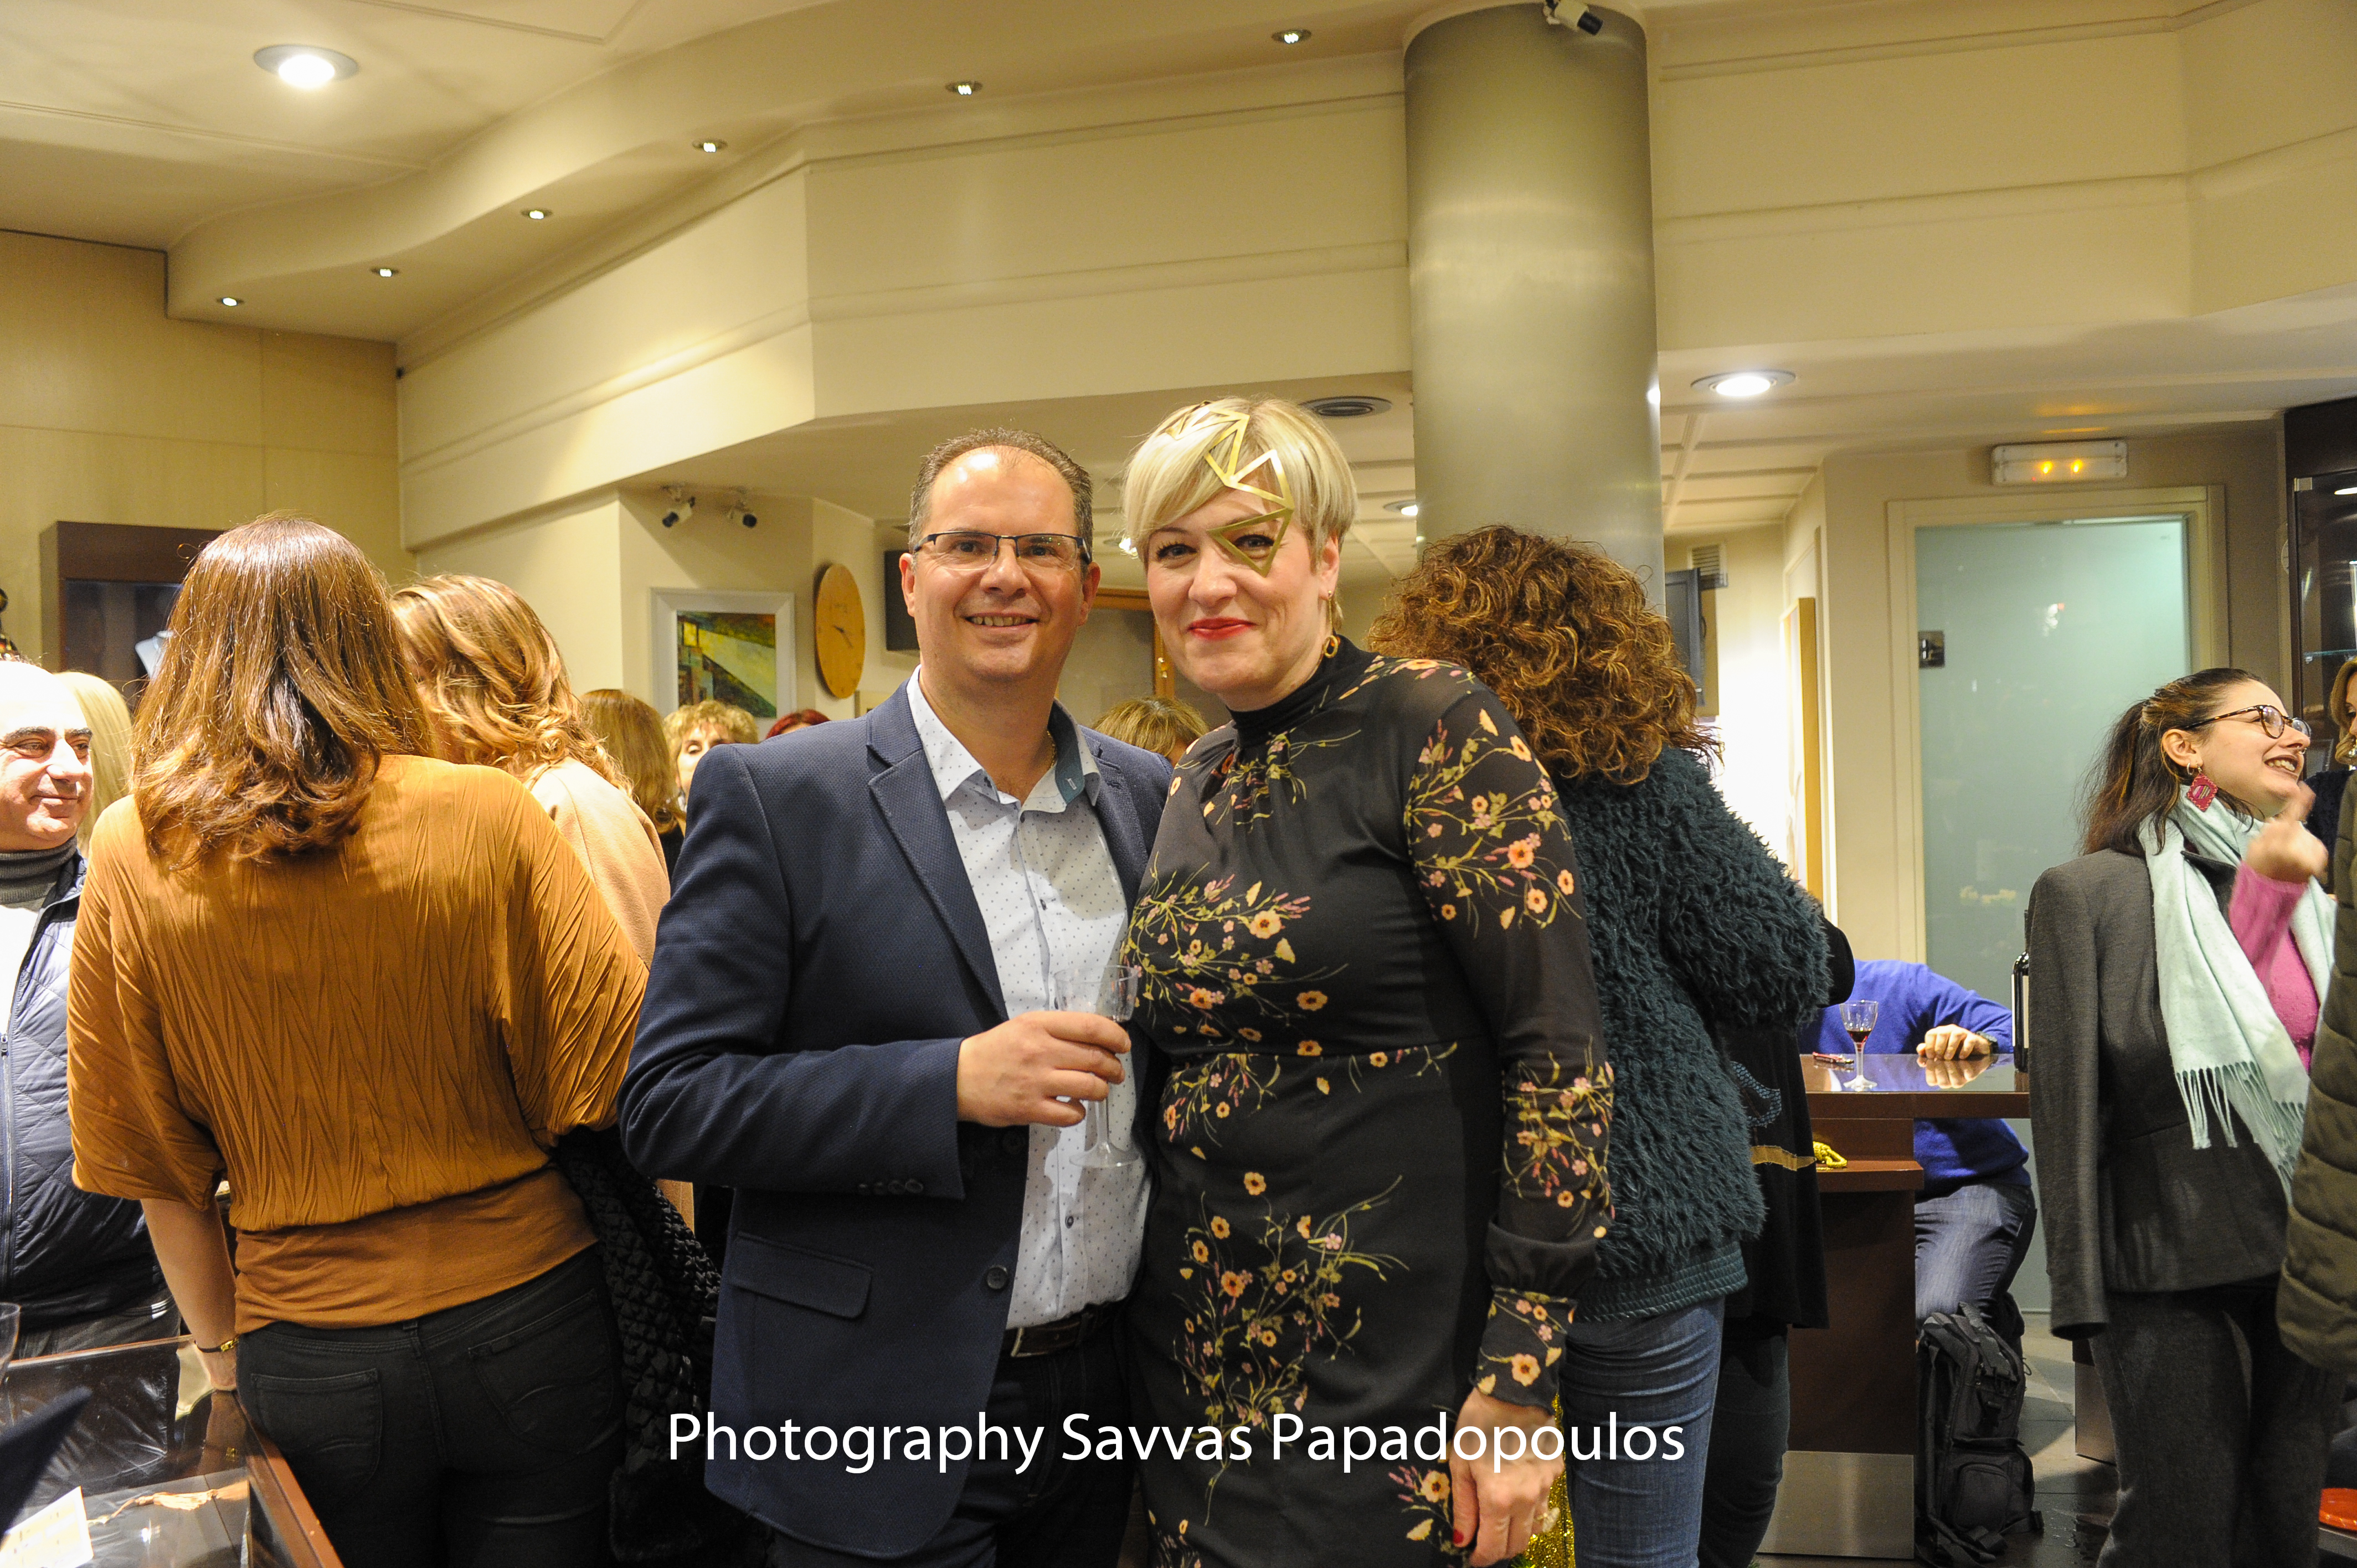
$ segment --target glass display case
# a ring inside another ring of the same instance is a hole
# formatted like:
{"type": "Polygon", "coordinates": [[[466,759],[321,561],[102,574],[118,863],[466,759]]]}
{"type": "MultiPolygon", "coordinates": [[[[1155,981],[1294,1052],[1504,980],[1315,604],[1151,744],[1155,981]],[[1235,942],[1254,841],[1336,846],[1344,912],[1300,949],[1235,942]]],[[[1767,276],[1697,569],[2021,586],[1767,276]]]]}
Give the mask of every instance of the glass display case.
{"type": "Polygon", "coordinates": [[[2331,745],[2341,735],[2327,708],[2334,678],[2343,663],[2357,656],[2357,574],[2352,574],[2352,560],[2357,560],[2357,470],[2295,478],[2290,500],[2290,563],[2295,607],[2295,691],[2286,694],[2311,727],[2319,743],[2309,755],[2311,769],[2329,766],[2331,745]]]}
{"type": "Polygon", "coordinates": [[[14,1422],[78,1388],[93,1395],[16,1521],[20,1525],[78,1487],[96,1568],[338,1568],[338,1560],[277,1450],[248,1424],[234,1397],[212,1389],[188,1337],[16,1361],[0,1384],[0,1414],[14,1422]]]}

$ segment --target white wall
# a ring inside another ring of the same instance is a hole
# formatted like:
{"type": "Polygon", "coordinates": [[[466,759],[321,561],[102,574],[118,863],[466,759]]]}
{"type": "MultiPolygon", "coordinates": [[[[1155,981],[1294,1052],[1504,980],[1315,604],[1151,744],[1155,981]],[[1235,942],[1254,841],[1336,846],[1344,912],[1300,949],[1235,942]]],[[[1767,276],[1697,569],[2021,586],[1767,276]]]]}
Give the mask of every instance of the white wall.
{"type": "Polygon", "coordinates": [[[1716,729],[1724,751],[1717,782],[1728,805],[1781,857],[1789,857],[1786,708],[1779,623],[1783,606],[1782,530],[1771,525],[1721,534],[1679,533],[1669,542],[1669,559],[1683,564],[1695,545],[1721,545],[1727,586],[1705,596],[1705,611],[1717,657],[1716,729]]]}

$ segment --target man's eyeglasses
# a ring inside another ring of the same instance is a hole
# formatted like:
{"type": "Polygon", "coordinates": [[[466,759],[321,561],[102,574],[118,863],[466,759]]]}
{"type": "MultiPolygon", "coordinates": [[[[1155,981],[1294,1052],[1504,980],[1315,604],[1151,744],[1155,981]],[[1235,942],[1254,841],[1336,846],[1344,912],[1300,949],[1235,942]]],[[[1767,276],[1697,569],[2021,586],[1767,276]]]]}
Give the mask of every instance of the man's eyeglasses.
{"type": "Polygon", "coordinates": [[[917,552],[928,559],[952,571],[972,572],[986,569],[996,562],[1001,543],[1011,544],[1016,563],[1028,572],[1041,574],[1086,568],[1092,559],[1089,542],[1075,534],[1058,532],[1039,532],[1009,535],[980,531],[949,531],[927,534],[918,542],[917,552]]]}
{"type": "Polygon", "coordinates": [[[2270,704],[2257,704],[2212,715],[2202,723],[2206,725],[2231,718],[2250,717],[2261,725],[2270,739],[2280,738],[2287,728],[2295,730],[2304,737],[2312,738],[2312,731],[2309,724],[2298,718],[2290,716],[2270,704]]]}

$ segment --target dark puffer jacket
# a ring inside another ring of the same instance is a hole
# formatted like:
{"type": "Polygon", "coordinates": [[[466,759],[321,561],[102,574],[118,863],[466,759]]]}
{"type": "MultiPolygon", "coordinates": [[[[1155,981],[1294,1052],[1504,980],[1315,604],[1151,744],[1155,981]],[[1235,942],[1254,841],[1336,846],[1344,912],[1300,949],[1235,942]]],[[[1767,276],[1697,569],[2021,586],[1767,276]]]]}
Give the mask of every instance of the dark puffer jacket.
{"type": "Polygon", "coordinates": [[[71,947],[86,864],[79,852],[70,856],[42,911],[15,982],[14,1004],[0,1055],[0,1142],[7,1165],[6,1245],[0,1252],[0,1299],[22,1305],[21,1328],[28,1332],[125,1309],[162,1290],[162,1282],[137,1203],[84,1193],[73,1185],[67,1076],[67,1004],[71,947]]]}
{"type": "Polygon", "coordinates": [[[2326,1369],[2357,1371],[2357,843],[2352,843],[2352,821],[2345,810],[2340,819],[2332,870],[2338,905],[2330,982],[2313,1047],[2310,1091],[2303,1140],[2290,1197],[2286,1260],[2277,1301],[2278,1329],[2287,1347],[2309,1364],[2326,1369]]]}
{"type": "Polygon", "coordinates": [[[1595,779],[1556,779],[1585,876],[1594,965],[1615,1085],[1611,1160],[1614,1219],[1598,1252],[1598,1273],[1579,1299],[1582,1318],[1631,1317],[1677,1310],[1739,1290],[1747,1279],[1739,1243],[1760,1230],[1765,1209],[1752,1167],[1748,1118],[1711,1028],[1792,1031],[1826,995],[1826,944],[1818,908],[1727,807],[1694,756],[1665,751],[1641,783],[1624,787],[1595,779]]]}

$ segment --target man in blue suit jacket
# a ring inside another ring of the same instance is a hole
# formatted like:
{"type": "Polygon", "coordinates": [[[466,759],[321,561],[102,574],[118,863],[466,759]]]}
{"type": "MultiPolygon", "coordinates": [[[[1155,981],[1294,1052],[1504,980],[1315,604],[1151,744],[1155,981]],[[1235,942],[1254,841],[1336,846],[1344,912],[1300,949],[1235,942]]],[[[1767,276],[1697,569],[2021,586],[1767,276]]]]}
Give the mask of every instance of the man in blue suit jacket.
{"type": "Polygon", "coordinates": [[[647,1174],[737,1188],[719,1316],[711,1423],[699,1434],[712,1490],[772,1527],[771,1565],[1033,1563],[1111,1568],[1126,1519],[1131,1466],[1076,1445],[1067,1432],[1127,1424],[1114,1316],[1135,1271],[1146,1202],[1144,1168],[1082,1169],[1082,1101],[1100,1100],[1134,1148],[1143,1101],[1121,1026],[1084,1011],[1120,938],[1155,835],[1171,773],[1164,759],[1077,727],[1053,698],[1062,664],[1096,590],[1086,472],[1039,436],[977,431],[937,447],[920,469],[900,585],[919,629],[920,671],[866,719],[796,730],[759,746],[718,746],[700,765],[620,1110],[629,1153],[647,1174]]]}

